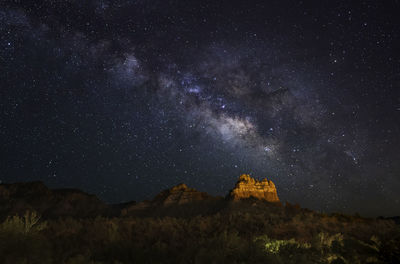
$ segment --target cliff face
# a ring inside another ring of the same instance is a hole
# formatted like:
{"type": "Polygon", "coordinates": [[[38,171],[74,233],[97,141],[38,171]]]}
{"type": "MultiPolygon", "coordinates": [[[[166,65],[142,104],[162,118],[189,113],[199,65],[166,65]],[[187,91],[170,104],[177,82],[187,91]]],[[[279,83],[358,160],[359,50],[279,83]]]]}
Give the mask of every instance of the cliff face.
{"type": "Polygon", "coordinates": [[[266,179],[259,181],[253,178],[247,174],[242,174],[233,190],[230,192],[228,197],[234,200],[238,200],[242,199],[251,198],[251,197],[256,198],[260,200],[264,200],[269,202],[276,203],[280,202],[278,197],[276,188],[273,182],[266,179]]]}

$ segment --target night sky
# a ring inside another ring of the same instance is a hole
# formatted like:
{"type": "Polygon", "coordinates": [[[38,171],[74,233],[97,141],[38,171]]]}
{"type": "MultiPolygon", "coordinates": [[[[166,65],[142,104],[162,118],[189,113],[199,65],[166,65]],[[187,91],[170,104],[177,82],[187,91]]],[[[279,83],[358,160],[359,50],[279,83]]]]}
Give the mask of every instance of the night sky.
{"type": "Polygon", "coordinates": [[[248,173],[259,179],[266,177],[275,183],[281,200],[299,204],[307,208],[329,212],[335,211],[373,216],[400,215],[400,1],[237,1],[93,0],[41,1],[1,0],[0,9],[0,182],[14,182],[40,180],[52,188],[70,187],[82,189],[112,203],[134,200],[150,199],[160,191],[182,182],[201,191],[224,196],[233,186],[241,173],[248,173]]]}

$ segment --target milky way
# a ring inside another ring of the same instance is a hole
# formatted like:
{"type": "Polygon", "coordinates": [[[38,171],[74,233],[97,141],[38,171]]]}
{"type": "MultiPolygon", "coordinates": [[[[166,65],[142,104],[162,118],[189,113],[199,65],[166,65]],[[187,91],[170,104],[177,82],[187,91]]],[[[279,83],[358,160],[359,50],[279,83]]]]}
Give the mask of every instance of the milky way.
{"type": "Polygon", "coordinates": [[[400,57],[398,51],[400,38],[397,2],[381,4],[369,0],[355,6],[344,1],[317,2],[309,6],[301,1],[279,1],[246,3],[197,1],[104,1],[46,1],[42,3],[4,1],[0,4],[1,166],[0,181],[5,182],[41,180],[53,187],[76,187],[95,194],[109,202],[149,199],[161,190],[182,182],[215,195],[225,195],[241,173],[250,173],[257,178],[267,177],[276,184],[281,200],[299,203],[305,207],[325,211],[358,212],[368,215],[394,215],[400,213],[400,96],[400,57]]]}

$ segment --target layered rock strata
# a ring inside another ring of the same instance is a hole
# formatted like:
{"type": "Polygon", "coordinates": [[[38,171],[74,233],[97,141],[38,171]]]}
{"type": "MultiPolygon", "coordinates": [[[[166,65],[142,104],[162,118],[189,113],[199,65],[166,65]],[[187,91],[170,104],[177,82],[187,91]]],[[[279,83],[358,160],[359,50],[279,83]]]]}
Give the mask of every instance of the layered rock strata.
{"type": "Polygon", "coordinates": [[[273,182],[266,179],[259,181],[253,178],[247,174],[242,174],[239,179],[235,186],[227,196],[233,200],[239,200],[249,198],[255,198],[260,200],[264,200],[273,203],[279,203],[280,201],[278,197],[276,188],[273,182]]]}

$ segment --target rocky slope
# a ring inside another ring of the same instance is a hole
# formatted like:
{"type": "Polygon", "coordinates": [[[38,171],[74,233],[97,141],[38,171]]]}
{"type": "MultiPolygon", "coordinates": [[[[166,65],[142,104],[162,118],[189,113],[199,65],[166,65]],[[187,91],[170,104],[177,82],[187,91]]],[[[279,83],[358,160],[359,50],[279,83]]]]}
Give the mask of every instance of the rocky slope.
{"type": "Polygon", "coordinates": [[[265,201],[273,203],[279,203],[280,201],[278,197],[276,188],[273,182],[266,179],[259,181],[253,178],[247,174],[242,174],[237,182],[235,187],[231,191],[228,196],[228,197],[234,201],[249,198],[254,198],[265,201]]]}
{"type": "Polygon", "coordinates": [[[121,215],[139,215],[143,214],[147,216],[150,212],[150,215],[157,214],[161,215],[176,214],[177,212],[185,214],[187,213],[192,214],[202,213],[211,209],[213,211],[216,202],[223,200],[223,197],[215,197],[208,194],[189,187],[185,184],[180,184],[168,189],[167,189],[158,194],[155,198],[149,201],[145,201],[127,206],[121,210],[121,215]]]}
{"type": "Polygon", "coordinates": [[[185,184],[180,184],[168,189],[163,191],[154,198],[152,202],[153,205],[161,205],[165,206],[174,205],[180,205],[198,201],[203,201],[209,199],[213,197],[206,193],[198,191],[194,188],[190,188],[185,184]]]}

